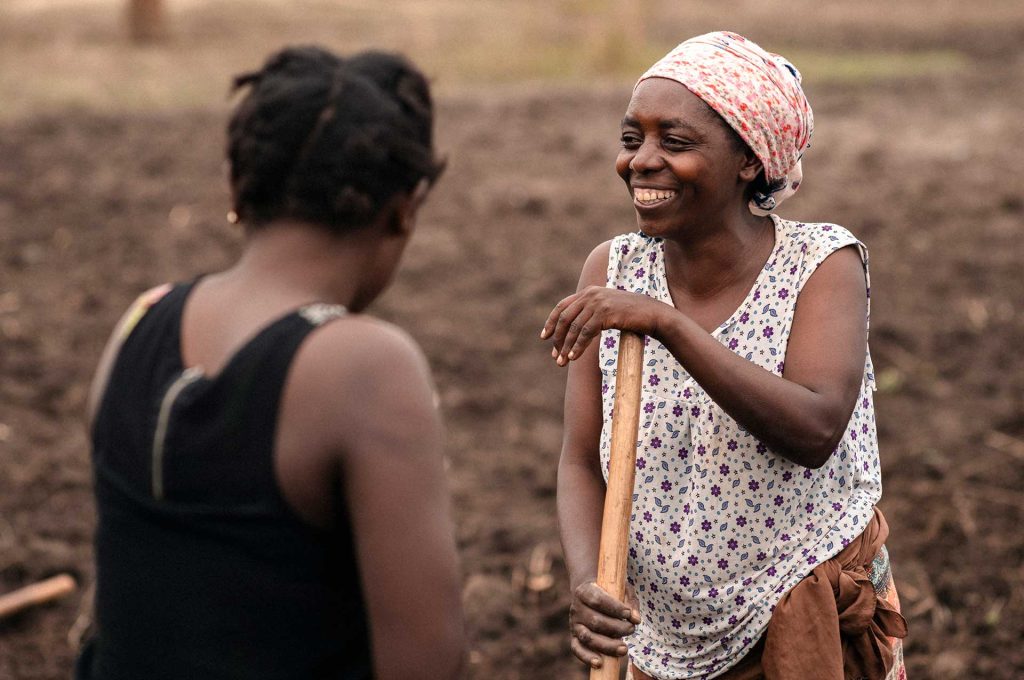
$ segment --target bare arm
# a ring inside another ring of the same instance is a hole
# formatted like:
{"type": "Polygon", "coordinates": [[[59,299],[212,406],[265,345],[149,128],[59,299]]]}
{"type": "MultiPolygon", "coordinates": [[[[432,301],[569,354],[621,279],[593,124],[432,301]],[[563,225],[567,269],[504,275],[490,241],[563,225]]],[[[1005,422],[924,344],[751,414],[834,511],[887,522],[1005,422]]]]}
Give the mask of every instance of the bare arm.
{"type": "MultiPolygon", "coordinates": [[[[573,595],[570,615],[572,631],[571,650],[585,663],[600,665],[599,657],[593,650],[607,654],[624,655],[626,647],[619,638],[633,631],[630,621],[639,622],[639,618],[623,603],[617,601],[595,586],[605,486],[599,459],[600,434],[602,426],[601,381],[597,343],[590,343],[569,367],[565,397],[563,446],[559,464],[557,501],[561,537],[573,595]]],[[[604,285],[610,244],[604,243],[593,251],[584,266],[578,289],[604,285]]]]}
{"type": "Polygon", "coordinates": [[[412,340],[395,328],[365,319],[350,319],[328,328],[311,342],[304,364],[308,380],[320,382],[319,406],[329,409],[331,434],[340,458],[340,471],[352,526],[370,627],[375,673],[381,680],[450,679],[460,677],[464,658],[464,635],[460,583],[441,445],[442,428],[426,361],[412,340]]]}
{"type": "Polygon", "coordinates": [[[563,364],[578,359],[598,329],[618,328],[651,335],[662,342],[715,401],[740,424],[779,454],[807,467],[821,467],[841,440],[859,391],[866,352],[865,318],[867,301],[863,266],[855,248],[850,246],[828,256],[802,289],[792,325],[783,377],[777,376],[733,353],[676,308],[646,296],[592,286],[558,303],[544,329],[553,338],[563,364]]]}
{"type": "Polygon", "coordinates": [[[799,464],[814,468],[824,464],[841,439],[852,412],[862,382],[866,349],[866,289],[862,263],[854,247],[848,247],[830,255],[810,278],[800,293],[787,349],[785,370],[781,378],[736,355],[682,315],[676,315],[661,333],[673,355],[688,357],[685,367],[715,402],[771,449],[799,464]]]}
{"type": "MultiPolygon", "coordinates": [[[[601,380],[596,343],[591,343],[569,367],[565,392],[563,443],[558,472],[558,514],[563,546],[572,588],[596,577],[601,519],[605,489],[599,458],[600,431],[602,427],[601,380]]],[[[580,278],[579,291],[593,285],[603,285],[608,249],[607,242],[593,252],[586,262],[580,278]]]]}

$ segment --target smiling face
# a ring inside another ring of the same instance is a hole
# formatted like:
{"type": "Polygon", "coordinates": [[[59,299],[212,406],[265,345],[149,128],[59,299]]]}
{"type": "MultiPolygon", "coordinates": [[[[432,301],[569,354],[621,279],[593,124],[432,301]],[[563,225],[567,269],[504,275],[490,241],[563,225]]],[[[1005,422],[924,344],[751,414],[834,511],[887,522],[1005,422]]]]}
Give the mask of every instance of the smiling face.
{"type": "Polygon", "coordinates": [[[739,145],[735,136],[713,110],[681,84],[664,78],[651,78],[641,82],[634,92],[622,123],[621,134],[622,148],[616,160],[616,170],[628,186],[635,207],[640,230],[650,236],[670,236],[676,233],[715,226],[736,216],[747,215],[747,186],[762,168],[754,155],[739,145]]]}

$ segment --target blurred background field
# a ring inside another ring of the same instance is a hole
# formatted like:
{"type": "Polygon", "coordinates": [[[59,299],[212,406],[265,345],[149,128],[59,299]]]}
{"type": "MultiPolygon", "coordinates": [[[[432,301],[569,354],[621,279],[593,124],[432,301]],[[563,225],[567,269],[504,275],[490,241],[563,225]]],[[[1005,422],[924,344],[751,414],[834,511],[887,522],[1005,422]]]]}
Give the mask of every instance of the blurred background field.
{"type": "Polygon", "coordinates": [[[0,11],[4,71],[0,81],[0,115],[28,114],[41,106],[79,106],[106,111],[148,110],[172,107],[207,107],[224,95],[225,74],[250,67],[264,56],[268,46],[286,42],[316,42],[347,51],[374,46],[405,51],[437,78],[442,94],[464,85],[508,86],[526,81],[580,81],[633,78],[683,36],[724,27],[770,39],[775,50],[788,55],[815,81],[863,82],[879,78],[925,75],[966,69],[972,57],[1003,56],[1020,41],[1019,2],[980,2],[968,9],[955,2],[868,2],[823,4],[807,0],[784,3],[741,1],[715,3],[603,0],[473,0],[412,0],[331,2],[322,0],[164,0],[168,40],[140,51],[127,43],[122,19],[128,0],[6,0],[0,11]]]}
{"type": "Polygon", "coordinates": [[[788,57],[802,70],[817,122],[804,190],[783,209],[784,217],[842,223],[866,242],[872,254],[872,348],[879,375],[878,411],[891,553],[911,631],[907,652],[911,678],[1020,678],[1024,673],[1024,324],[1020,309],[1024,294],[1024,177],[1018,157],[1024,145],[1024,8],[1018,0],[822,3],[817,2],[556,0],[477,1],[165,0],[166,36],[145,46],[128,40],[122,0],[1,0],[0,5],[0,593],[64,570],[75,574],[82,586],[74,597],[0,623],[0,679],[67,678],[90,582],[93,515],[82,403],[105,336],[127,303],[146,286],[223,266],[237,253],[239,236],[223,217],[228,209],[222,155],[229,79],[285,43],[320,43],[344,53],[368,47],[405,51],[432,76],[439,104],[437,136],[451,164],[427,208],[404,269],[377,311],[411,330],[432,361],[449,425],[449,455],[475,678],[584,677],[567,652],[567,586],[554,517],[555,468],[560,442],[562,377],[535,336],[551,304],[573,289],[582,260],[597,242],[632,228],[632,210],[612,170],[619,122],[633,81],[648,64],[686,37],[717,28],[735,30],[788,57]]]}

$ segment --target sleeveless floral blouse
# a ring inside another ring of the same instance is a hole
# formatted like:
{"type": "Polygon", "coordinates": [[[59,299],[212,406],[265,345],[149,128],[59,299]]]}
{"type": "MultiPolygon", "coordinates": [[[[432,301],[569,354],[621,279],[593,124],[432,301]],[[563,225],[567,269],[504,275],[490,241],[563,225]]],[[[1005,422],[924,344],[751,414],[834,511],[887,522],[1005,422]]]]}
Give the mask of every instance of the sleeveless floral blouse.
{"type": "MultiPolygon", "coordinates": [[[[627,640],[634,665],[648,673],[666,679],[715,677],[740,660],[764,633],[776,602],[818,564],[832,557],[864,530],[880,497],[881,483],[872,395],[874,380],[870,355],[866,356],[860,395],[842,441],[821,469],[807,469],[772,452],[714,403],[662,343],[647,338],[629,556],[629,579],[639,598],[642,622],[627,640]]],[[[730,318],[713,331],[712,336],[735,353],[780,376],[795,308],[802,287],[828,254],[854,244],[861,254],[867,278],[867,250],[849,231],[835,225],[798,223],[771,216],[775,226],[775,247],[747,297],[730,318]]],[[[672,304],[666,281],[662,240],[631,232],[612,240],[607,275],[608,286],[644,294],[672,304]]],[[[602,373],[603,417],[600,456],[607,479],[618,331],[602,333],[599,360],[602,373]]]]}

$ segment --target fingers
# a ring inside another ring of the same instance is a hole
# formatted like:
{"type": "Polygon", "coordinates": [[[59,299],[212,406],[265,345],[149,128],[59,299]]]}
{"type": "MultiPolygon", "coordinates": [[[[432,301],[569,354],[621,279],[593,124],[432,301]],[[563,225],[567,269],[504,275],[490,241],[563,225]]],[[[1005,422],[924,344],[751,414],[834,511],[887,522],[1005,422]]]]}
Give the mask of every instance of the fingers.
{"type": "Polygon", "coordinates": [[[599,667],[601,663],[600,654],[623,657],[629,650],[621,638],[633,632],[635,627],[628,621],[612,618],[601,614],[585,606],[573,607],[571,626],[571,647],[575,655],[582,661],[594,667],[599,667]]]}
{"type": "Polygon", "coordinates": [[[635,629],[634,624],[626,618],[609,617],[584,606],[574,606],[571,609],[570,621],[573,627],[580,626],[592,634],[606,638],[613,638],[618,640],[633,633],[635,629]]]}
{"type": "Polygon", "coordinates": [[[628,652],[627,646],[621,641],[594,634],[582,626],[576,626],[573,631],[573,635],[570,642],[571,649],[575,656],[585,663],[595,668],[600,667],[602,664],[601,653],[610,656],[625,657],[628,652]]]}
{"type": "Polygon", "coordinates": [[[604,329],[628,330],[645,335],[653,335],[666,322],[666,309],[677,313],[671,306],[641,294],[616,290],[598,286],[589,286],[579,292],[562,299],[550,313],[541,332],[541,339],[551,339],[553,343],[552,356],[561,367],[581,357],[593,341],[604,329]]]}
{"type": "Polygon", "coordinates": [[[573,624],[581,624],[592,632],[612,638],[619,638],[634,633],[635,627],[630,619],[632,611],[629,607],[613,598],[591,581],[581,585],[576,590],[570,608],[570,619],[573,624]]]}
{"type": "Polygon", "coordinates": [[[574,592],[574,596],[579,602],[596,611],[605,615],[617,618],[628,618],[628,606],[624,603],[617,600],[609,594],[594,581],[588,581],[578,585],[574,592]]]}
{"type": "Polygon", "coordinates": [[[630,612],[629,620],[633,623],[638,625],[640,623],[639,604],[639,600],[634,587],[632,584],[627,583],[626,587],[625,600],[631,611],[630,612]]]}
{"type": "Polygon", "coordinates": [[[596,668],[601,665],[600,655],[617,656],[625,656],[628,650],[621,638],[634,632],[636,628],[630,619],[633,612],[628,606],[612,597],[591,580],[578,586],[573,593],[574,597],[570,607],[571,647],[574,654],[582,661],[596,668]]]}
{"type": "Polygon", "coordinates": [[[554,329],[550,337],[553,341],[557,363],[562,367],[568,363],[566,356],[569,345],[565,344],[567,337],[572,332],[573,338],[577,337],[580,330],[590,318],[592,314],[586,307],[582,299],[576,296],[562,311],[557,317],[554,325],[554,329]]]}
{"type": "Polygon", "coordinates": [[[554,339],[557,363],[561,366],[567,365],[569,361],[579,356],[593,334],[592,326],[594,318],[593,312],[581,306],[577,309],[572,305],[563,314],[563,318],[573,317],[563,325],[561,321],[556,327],[554,339]],[[576,347],[579,342],[581,347],[576,347]]]}
{"type": "Polygon", "coordinates": [[[541,339],[551,339],[553,343],[552,356],[560,366],[565,366],[572,360],[579,359],[590,344],[608,325],[606,321],[606,306],[604,300],[608,293],[606,288],[598,286],[589,286],[584,289],[561,300],[550,313],[541,332],[541,339]]]}
{"type": "Polygon", "coordinates": [[[561,300],[553,309],[546,321],[540,335],[541,339],[546,339],[551,336],[555,329],[557,323],[564,310],[577,298],[577,294],[573,294],[561,300]]]}
{"type": "Polygon", "coordinates": [[[571,636],[570,647],[574,655],[582,662],[594,668],[598,668],[602,665],[602,661],[600,655],[584,647],[575,636],[571,636]]]}
{"type": "Polygon", "coordinates": [[[571,628],[573,639],[578,641],[589,650],[608,655],[623,655],[626,651],[626,646],[620,636],[611,636],[600,633],[581,623],[574,623],[571,628]]]}
{"type": "Polygon", "coordinates": [[[595,336],[601,332],[600,324],[595,322],[595,315],[584,311],[570,325],[562,346],[564,356],[566,360],[573,360],[581,356],[595,336]]]}

